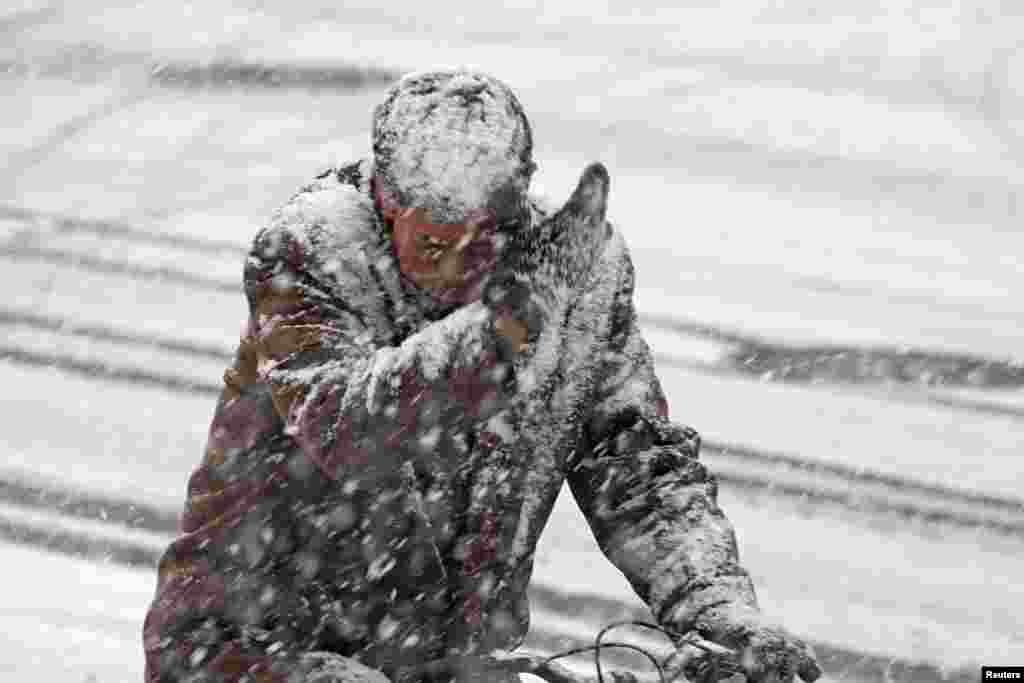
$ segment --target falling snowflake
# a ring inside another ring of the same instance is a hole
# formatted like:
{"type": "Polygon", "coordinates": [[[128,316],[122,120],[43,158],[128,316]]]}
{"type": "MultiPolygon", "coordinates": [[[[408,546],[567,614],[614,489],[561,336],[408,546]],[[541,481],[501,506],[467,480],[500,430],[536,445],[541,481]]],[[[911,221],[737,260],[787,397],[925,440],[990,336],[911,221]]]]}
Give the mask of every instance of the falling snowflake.
{"type": "Polygon", "coordinates": [[[197,647],[192,653],[189,659],[189,663],[192,668],[196,668],[205,660],[208,650],[206,647],[197,647]]]}
{"type": "Polygon", "coordinates": [[[377,629],[378,637],[383,640],[387,640],[393,637],[398,631],[401,624],[389,614],[384,617],[380,622],[377,629]]]}
{"type": "Polygon", "coordinates": [[[375,582],[393,570],[397,563],[396,559],[388,553],[384,553],[375,557],[368,567],[366,574],[367,578],[375,582]]]}
{"type": "Polygon", "coordinates": [[[436,448],[442,434],[442,429],[438,426],[431,428],[431,429],[419,439],[419,445],[424,451],[431,452],[436,448]]]}

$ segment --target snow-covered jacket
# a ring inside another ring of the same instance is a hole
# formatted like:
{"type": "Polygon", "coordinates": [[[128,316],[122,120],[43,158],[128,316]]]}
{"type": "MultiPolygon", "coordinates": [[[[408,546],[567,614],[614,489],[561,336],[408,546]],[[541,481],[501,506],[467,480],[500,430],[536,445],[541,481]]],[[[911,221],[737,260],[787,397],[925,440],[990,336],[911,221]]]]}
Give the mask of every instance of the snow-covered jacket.
{"type": "MultiPolygon", "coordinates": [[[[372,163],[365,161],[325,172],[282,207],[255,239],[243,273],[250,314],[209,431],[205,456],[189,480],[180,534],[159,563],[158,587],[143,628],[147,683],[193,680],[286,681],[301,652],[328,651],[355,657],[400,679],[404,667],[442,656],[518,646],[529,627],[527,592],[536,544],[563,483],[567,482],[607,558],[623,572],[657,618],[677,609],[697,620],[703,610],[726,603],[755,604],[750,578],[738,563],[733,529],[716,504],[716,481],[698,460],[699,438],[694,430],[672,422],[633,304],[634,272],[623,235],[612,228],[584,284],[509,368],[493,333],[492,313],[483,302],[442,308],[400,276],[386,226],[375,211],[369,186],[372,163]]],[[[535,221],[546,218],[534,202],[535,221]]]]}

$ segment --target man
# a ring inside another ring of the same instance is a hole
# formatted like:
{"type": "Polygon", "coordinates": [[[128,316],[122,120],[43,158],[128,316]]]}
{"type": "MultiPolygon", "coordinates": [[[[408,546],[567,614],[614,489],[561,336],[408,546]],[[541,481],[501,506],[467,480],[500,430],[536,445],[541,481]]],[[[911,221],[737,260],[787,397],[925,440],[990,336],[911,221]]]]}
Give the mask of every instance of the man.
{"type": "Polygon", "coordinates": [[[549,217],[526,195],[534,165],[530,127],[517,99],[505,85],[481,72],[459,69],[409,75],[394,86],[373,116],[373,159],[326,172],[292,198],[256,237],[243,275],[251,314],[210,428],[206,456],[189,481],[181,535],[161,559],[157,592],[144,628],[147,681],[331,681],[328,671],[346,656],[399,680],[416,680],[415,665],[452,654],[516,648],[528,629],[527,589],[535,546],[563,482],[567,481],[605,554],[624,573],[661,623],[680,633],[695,629],[708,638],[743,651],[754,680],[814,680],[820,673],[807,646],[760,619],[750,578],[739,565],[732,528],[716,504],[716,482],[698,461],[699,435],[668,420],[667,405],[633,306],[633,269],[623,237],[604,220],[609,178],[599,163],[587,169],[564,208],[549,217]]]}

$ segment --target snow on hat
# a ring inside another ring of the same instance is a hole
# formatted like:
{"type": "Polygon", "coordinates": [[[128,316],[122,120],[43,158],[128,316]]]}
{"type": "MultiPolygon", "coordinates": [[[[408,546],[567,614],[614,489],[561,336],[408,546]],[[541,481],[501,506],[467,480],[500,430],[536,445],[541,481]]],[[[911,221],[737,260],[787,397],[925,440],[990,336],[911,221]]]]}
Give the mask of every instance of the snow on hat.
{"type": "Polygon", "coordinates": [[[510,217],[524,210],[526,191],[535,166],[532,160],[532,134],[521,104],[508,86],[488,74],[467,68],[412,73],[402,78],[389,90],[385,100],[375,108],[372,128],[375,171],[380,190],[390,195],[402,206],[428,209],[435,222],[460,222],[470,213],[490,208],[501,218],[510,217]]]}

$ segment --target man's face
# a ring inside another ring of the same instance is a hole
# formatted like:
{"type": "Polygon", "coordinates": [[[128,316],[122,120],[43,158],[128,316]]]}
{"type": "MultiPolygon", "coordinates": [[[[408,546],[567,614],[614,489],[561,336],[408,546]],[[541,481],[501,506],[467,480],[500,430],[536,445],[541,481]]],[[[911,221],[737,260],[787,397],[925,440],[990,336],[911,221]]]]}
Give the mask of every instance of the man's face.
{"type": "Polygon", "coordinates": [[[417,286],[432,290],[457,288],[465,285],[468,273],[466,260],[467,250],[479,237],[481,228],[488,217],[460,224],[437,224],[430,221],[429,212],[423,209],[402,209],[393,219],[393,238],[401,269],[417,286]]]}
{"type": "Polygon", "coordinates": [[[508,191],[493,192],[487,208],[469,209],[461,217],[461,222],[442,223],[433,221],[430,211],[423,208],[401,206],[396,197],[382,190],[383,184],[375,179],[374,190],[379,208],[391,231],[393,246],[402,273],[417,286],[426,290],[439,302],[466,304],[479,298],[488,275],[497,264],[502,254],[507,232],[519,229],[523,215],[520,194],[510,187],[508,191]]]}
{"type": "Polygon", "coordinates": [[[462,223],[431,223],[428,211],[421,209],[400,209],[390,220],[392,227],[392,239],[401,272],[417,286],[430,291],[433,297],[443,303],[467,304],[479,298],[487,276],[496,265],[502,250],[503,236],[496,233],[494,215],[485,210],[470,216],[462,223]]]}

